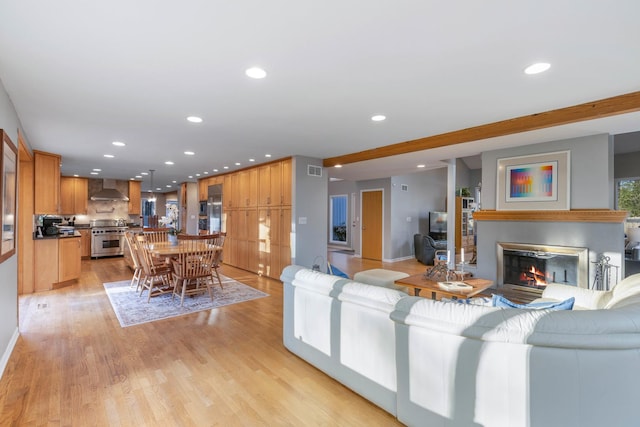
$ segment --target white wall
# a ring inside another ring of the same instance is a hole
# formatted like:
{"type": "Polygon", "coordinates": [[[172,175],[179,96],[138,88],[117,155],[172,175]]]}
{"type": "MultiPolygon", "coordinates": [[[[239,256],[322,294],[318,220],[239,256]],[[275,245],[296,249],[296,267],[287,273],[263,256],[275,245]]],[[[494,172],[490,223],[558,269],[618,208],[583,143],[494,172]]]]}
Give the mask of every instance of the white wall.
{"type": "MultiPolygon", "coordinates": [[[[0,264],[0,374],[3,372],[18,334],[17,285],[17,255],[12,256],[0,264]]],[[[0,83],[0,126],[17,146],[18,140],[18,129],[20,125],[17,115],[12,103],[1,82],[0,83]]]]}

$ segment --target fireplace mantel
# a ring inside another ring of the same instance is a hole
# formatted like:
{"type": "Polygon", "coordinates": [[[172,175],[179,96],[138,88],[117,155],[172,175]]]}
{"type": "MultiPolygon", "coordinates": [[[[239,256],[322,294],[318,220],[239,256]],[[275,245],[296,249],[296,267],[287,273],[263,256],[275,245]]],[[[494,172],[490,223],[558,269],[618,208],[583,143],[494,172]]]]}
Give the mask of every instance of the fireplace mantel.
{"type": "Polygon", "coordinates": [[[587,222],[610,223],[623,223],[629,213],[626,211],[622,211],[603,209],[575,209],[573,210],[520,210],[514,211],[498,210],[482,210],[473,212],[473,219],[477,221],[529,221],[552,222],[587,222]]]}

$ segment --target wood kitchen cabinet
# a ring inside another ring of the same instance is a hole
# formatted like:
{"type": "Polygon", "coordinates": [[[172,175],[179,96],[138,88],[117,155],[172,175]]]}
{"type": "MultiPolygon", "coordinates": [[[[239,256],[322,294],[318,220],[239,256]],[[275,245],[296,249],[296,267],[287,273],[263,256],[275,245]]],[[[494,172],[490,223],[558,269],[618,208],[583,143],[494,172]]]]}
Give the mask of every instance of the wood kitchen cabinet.
{"type": "Polygon", "coordinates": [[[216,179],[223,182],[223,220],[227,234],[223,258],[223,263],[270,277],[279,278],[282,270],[291,260],[290,238],[291,222],[292,159],[286,159],[222,176],[216,179]]]}
{"type": "Polygon", "coordinates": [[[58,238],[58,283],[61,283],[80,278],[81,268],[81,237],[69,237],[67,238],[58,238]]]}
{"type": "Polygon", "coordinates": [[[129,181],[129,190],[128,215],[141,215],[141,181],[129,181]]]}
{"type": "Polygon", "coordinates": [[[60,213],[69,215],[78,214],[87,214],[88,208],[88,179],[76,177],[60,177],[60,213]]]}
{"type": "Polygon", "coordinates": [[[81,243],[81,258],[85,259],[89,259],[91,256],[91,229],[76,229],[81,235],[80,239],[81,243]]]}
{"type": "Polygon", "coordinates": [[[34,214],[56,214],[60,213],[60,168],[61,156],[54,154],[34,150],[34,214]]]}
{"type": "Polygon", "coordinates": [[[56,238],[36,239],[34,243],[34,291],[38,292],[52,290],[67,285],[71,281],[79,278],[81,271],[81,237],[67,237],[63,238],[56,238]]]}

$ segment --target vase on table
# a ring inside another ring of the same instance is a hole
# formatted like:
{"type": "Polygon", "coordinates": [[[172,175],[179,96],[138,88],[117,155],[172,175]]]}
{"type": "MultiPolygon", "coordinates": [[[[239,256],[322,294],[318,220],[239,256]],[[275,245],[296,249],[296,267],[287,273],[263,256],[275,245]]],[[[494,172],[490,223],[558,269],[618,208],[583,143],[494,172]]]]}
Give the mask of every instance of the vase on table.
{"type": "Polygon", "coordinates": [[[168,240],[171,246],[176,246],[178,245],[178,238],[176,234],[168,234],[168,240]]]}

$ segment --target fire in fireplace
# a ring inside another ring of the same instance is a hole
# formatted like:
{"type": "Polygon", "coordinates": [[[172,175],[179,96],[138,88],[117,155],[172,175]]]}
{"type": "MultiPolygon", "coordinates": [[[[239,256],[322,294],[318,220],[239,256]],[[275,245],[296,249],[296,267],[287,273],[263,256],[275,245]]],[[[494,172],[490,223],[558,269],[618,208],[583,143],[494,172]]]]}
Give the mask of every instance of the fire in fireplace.
{"type": "Polygon", "coordinates": [[[508,289],[534,293],[541,293],[545,286],[550,283],[557,283],[588,288],[588,248],[543,245],[499,242],[497,255],[498,265],[498,284],[508,289]]]}

